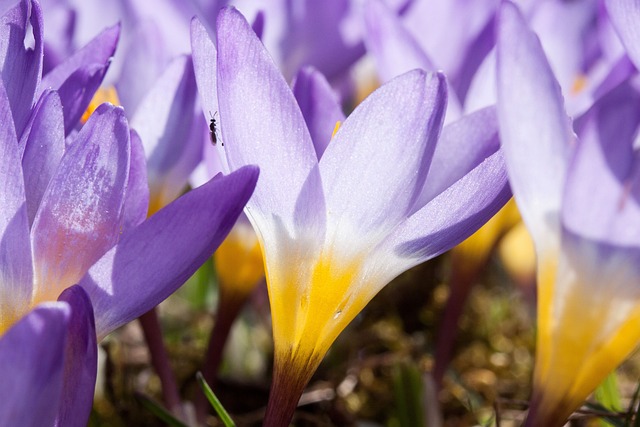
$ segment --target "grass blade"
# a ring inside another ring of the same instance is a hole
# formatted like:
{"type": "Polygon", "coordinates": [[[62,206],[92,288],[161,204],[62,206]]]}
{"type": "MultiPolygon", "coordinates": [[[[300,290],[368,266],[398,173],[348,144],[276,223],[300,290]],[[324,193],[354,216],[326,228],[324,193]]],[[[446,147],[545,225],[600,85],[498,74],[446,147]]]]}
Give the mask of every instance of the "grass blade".
{"type": "Polygon", "coordinates": [[[216,396],[215,395],[210,387],[205,380],[202,374],[199,371],[196,375],[197,380],[202,390],[212,406],[226,427],[235,427],[235,424],[216,396]]]}
{"type": "Polygon", "coordinates": [[[180,421],[176,418],[166,409],[160,404],[149,397],[143,394],[138,393],[136,396],[137,400],[147,409],[157,417],[171,427],[188,427],[187,425],[180,421]]]}

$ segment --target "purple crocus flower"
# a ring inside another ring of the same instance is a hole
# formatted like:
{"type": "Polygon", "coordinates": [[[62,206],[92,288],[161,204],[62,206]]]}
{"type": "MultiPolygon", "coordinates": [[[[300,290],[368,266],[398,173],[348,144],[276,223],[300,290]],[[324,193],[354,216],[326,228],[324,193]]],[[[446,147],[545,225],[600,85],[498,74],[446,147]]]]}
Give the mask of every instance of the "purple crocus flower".
{"type": "Polygon", "coordinates": [[[320,157],[293,93],[244,18],[234,9],[223,9],[218,18],[217,51],[201,61],[194,51],[197,81],[208,82],[200,88],[207,90],[205,109],[217,102],[226,159],[232,170],[254,162],[263,167],[257,188],[245,211],[258,233],[264,256],[272,311],[275,346],[274,381],[265,425],[285,425],[291,418],[301,392],[335,338],[379,290],[400,273],[451,248],[472,233],[504,204],[510,195],[497,142],[497,125],[492,108],[463,119],[440,134],[446,103],[446,83],[443,75],[415,70],[389,82],[364,101],[341,125],[320,157]]]}
{"type": "MultiPolygon", "coordinates": [[[[96,314],[96,330],[92,334],[101,338],[117,327],[137,317],[162,301],[187,279],[212,253],[231,227],[249,195],[256,177],[256,170],[250,168],[224,178],[215,179],[160,211],[153,218],[135,226],[146,213],[146,206],[137,200],[144,191],[144,162],[134,161],[141,158],[130,145],[130,132],[121,109],[103,105],[97,110],[62,156],[48,183],[27,180],[27,172],[39,166],[30,155],[32,144],[54,144],[54,132],[35,134],[35,129],[44,129],[39,122],[35,122],[21,166],[17,141],[10,131],[1,135],[3,197],[4,202],[1,212],[3,286],[0,301],[0,330],[5,331],[39,302],[55,301],[64,289],[79,282],[89,295],[96,314]],[[38,204],[34,202],[43,185],[45,189],[38,204]],[[29,208],[36,204],[34,219],[30,219],[29,208]]],[[[6,123],[10,123],[8,102],[5,97],[0,109],[6,123]]],[[[73,393],[92,393],[93,382],[80,385],[73,393]]],[[[89,405],[73,409],[74,416],[88,416],[89,405]]],[[[12,371],[14,375],[24,375],[19,371],[12,371]]],[[[20,414],[29,418],[31,412],[20,414]]],[[[66,375],[76,375],[76,369],[66,375]]],[[[64,129],[59,122],[57,129],[64,129]]]]}
{"type": "Polygon", "coordinates": [[[572,125],[565,112],[560,88],[545,57],[540,43],[514,4],[505,1],[501,9],[498,31],[498,84],[500,132],[511,184],[517,204],[535,242],[538,262],[538,328],[533,393],[526,425],[560,426],[596,387],[640,342],[640,311],[638,285],[640,278],[640,218],[638,154],[633,144],[640,116],[640,96],[631,85],[623,83],[601,98],[572,125]]]}
{"type": "MultiPolygon", "coordinates": [[[[583,113],[601,96],[613,87],[630,76],[634,69],[624,53],[619,40],[611,29],[610,19],[600,0],[590,0],[575,2],[569,2],[561,0],[526,2],[523,14],[531,28],[538,34],[552,69],[561,86],[568,112],[574,116],[583,113]]],[[[479,68],[471,84],[464,107],[465,111],[470,111],[496,103],[495,51],[492,51],[479,68]]]]}
{"type": "Polygon", "coordinates": [[[95,382],[97,350],[92,308],[86,292],[80,286],[73,286],[62,293],[58,302],[41,303],[16,323],[0,337],[0,368],[4,382],[0,390],[0,422],[4,425],[37,426],[81,426],[86,425],[93,398],[93,386],[95,382]]]}
{"type": "MultiPolygon", "coordinates": [[[[146,221],[148,193],[144,156],[139,138],[129,127],[122,108],[106,104],[101,105],[78,132],[68,132],[63,99],[76,102],[63,88],[81,87],[84,73],[70,73],[58,91],[45,88],[33,106],[38,87],[42,55],[41,49],[25,49],[24,42],[28,20],[33,24],[36,47],[40,45],[42,17],[37,2],[22,2],[5,14],[0,29],[0,41],[5,48],[2,58],[3,77],[0,83],[0,121],[4,124],[0,133],[0,252],[0,360],[7,363],[23,358],[28,365],[40,354],[43,366],[31,366],[33,373],[20,368],[20,364],[3,372],[1,425],[52,425],[54,418],[59,426],[85,425],[89,414],[95,380],[96,340],[155,306],[173,292],[210,256],[229,230],[252,192],[257,176],[257,168],[249,167],[228,176],[214,179],[168,206],[146,221]],[[25,407],[24,394],[39,393],[42,412],[25,407]],[[24,99],[20,99],[15,85],[22,85],[24,99]],[[42,356],[43,348],[50,349],[51,354],[42,356]],[[79,282],[82,288],[69,289],[79,282]]],[[[77,56],[80,70],[90,55],[77,56]]]]}

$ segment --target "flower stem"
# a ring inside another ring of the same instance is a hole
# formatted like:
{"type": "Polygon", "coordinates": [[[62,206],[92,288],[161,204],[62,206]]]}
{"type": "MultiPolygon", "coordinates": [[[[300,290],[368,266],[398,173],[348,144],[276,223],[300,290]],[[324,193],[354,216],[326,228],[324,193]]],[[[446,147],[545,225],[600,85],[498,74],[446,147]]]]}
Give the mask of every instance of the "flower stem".
{"type": "Polygon", "coordinates": [[[292,357],[279,357],[277,352],[274,364],[274,375],[271,387],[270,394],[265,416],[263,423],[263,427],[284,427],[288,426],[292,419],[301,396],[307,384],[320,362],[322,358],[313,356],[307,357],[302,364],[300,358],[292,357]]]}
{"type": "Polygon", "coordinates": [[[150,353],[152,365],[160,379],[162,386],[163,401],[171,412],[181,417],[181,403],[176,380],[172,370],[163,340],[162,332],[157,314],[156,307],[139,317],[139,319],[150,353]]]}
{"type": "MultiPolygon", "coordinates": [[[[217,375],[222,359],[223,351],[233,324],[245,303],[247,299],[248,295],[226,294],[221,286],[221,291],[215,323],[210,336],[208,346],[201,371],[204,378],[211,388],[215,390],[215,386],[217,375]]],[[[195,398],[195,403],[198,421],[204,422],[206,415],[209,411],[209,404],[203,392],[199,390],[195,398]]]]}

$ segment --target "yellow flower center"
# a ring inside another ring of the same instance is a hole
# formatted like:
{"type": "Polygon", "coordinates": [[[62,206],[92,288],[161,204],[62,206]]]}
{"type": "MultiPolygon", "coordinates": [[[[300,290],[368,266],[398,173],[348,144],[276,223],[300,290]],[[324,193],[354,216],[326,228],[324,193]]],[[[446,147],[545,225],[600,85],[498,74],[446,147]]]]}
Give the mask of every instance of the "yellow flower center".
{"type": "Polygon", "coordinates": [[[103,88],[99,88],[94,95],[89,105],[84,113],[81,118],[81,123],[84,124],[89,118],[97,108],[100,105],[106,102],[108,102],[114,105],[121,105],[115,88],[116,87],[110,86],[103,88]]]}
{"type": "Polygon", "coordinates": [[[229,234],[214,254],[214,259],[217,273],[220,279],[220,286],[227,292],[231,294],[239,294],[246,297],[264,277],[264,271],[262,253],[258,239],[251,225],[243,222],[237,222],[229,234]]]}

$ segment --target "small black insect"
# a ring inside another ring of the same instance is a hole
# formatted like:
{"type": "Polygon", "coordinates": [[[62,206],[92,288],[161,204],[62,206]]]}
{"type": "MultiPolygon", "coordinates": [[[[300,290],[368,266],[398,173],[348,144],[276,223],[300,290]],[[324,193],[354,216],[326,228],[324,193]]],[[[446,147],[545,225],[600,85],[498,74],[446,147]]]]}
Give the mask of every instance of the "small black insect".
{"type": "Polygon", "coordinates": [[[210,128],[210,135],[212,143],[215,146],[217,143],[218,138],[217,135],[216,122],[215,117],[218,113],[217,111],[212,115],[210,114],[211,118],[210,119],[209,130],[210,128]]]}

